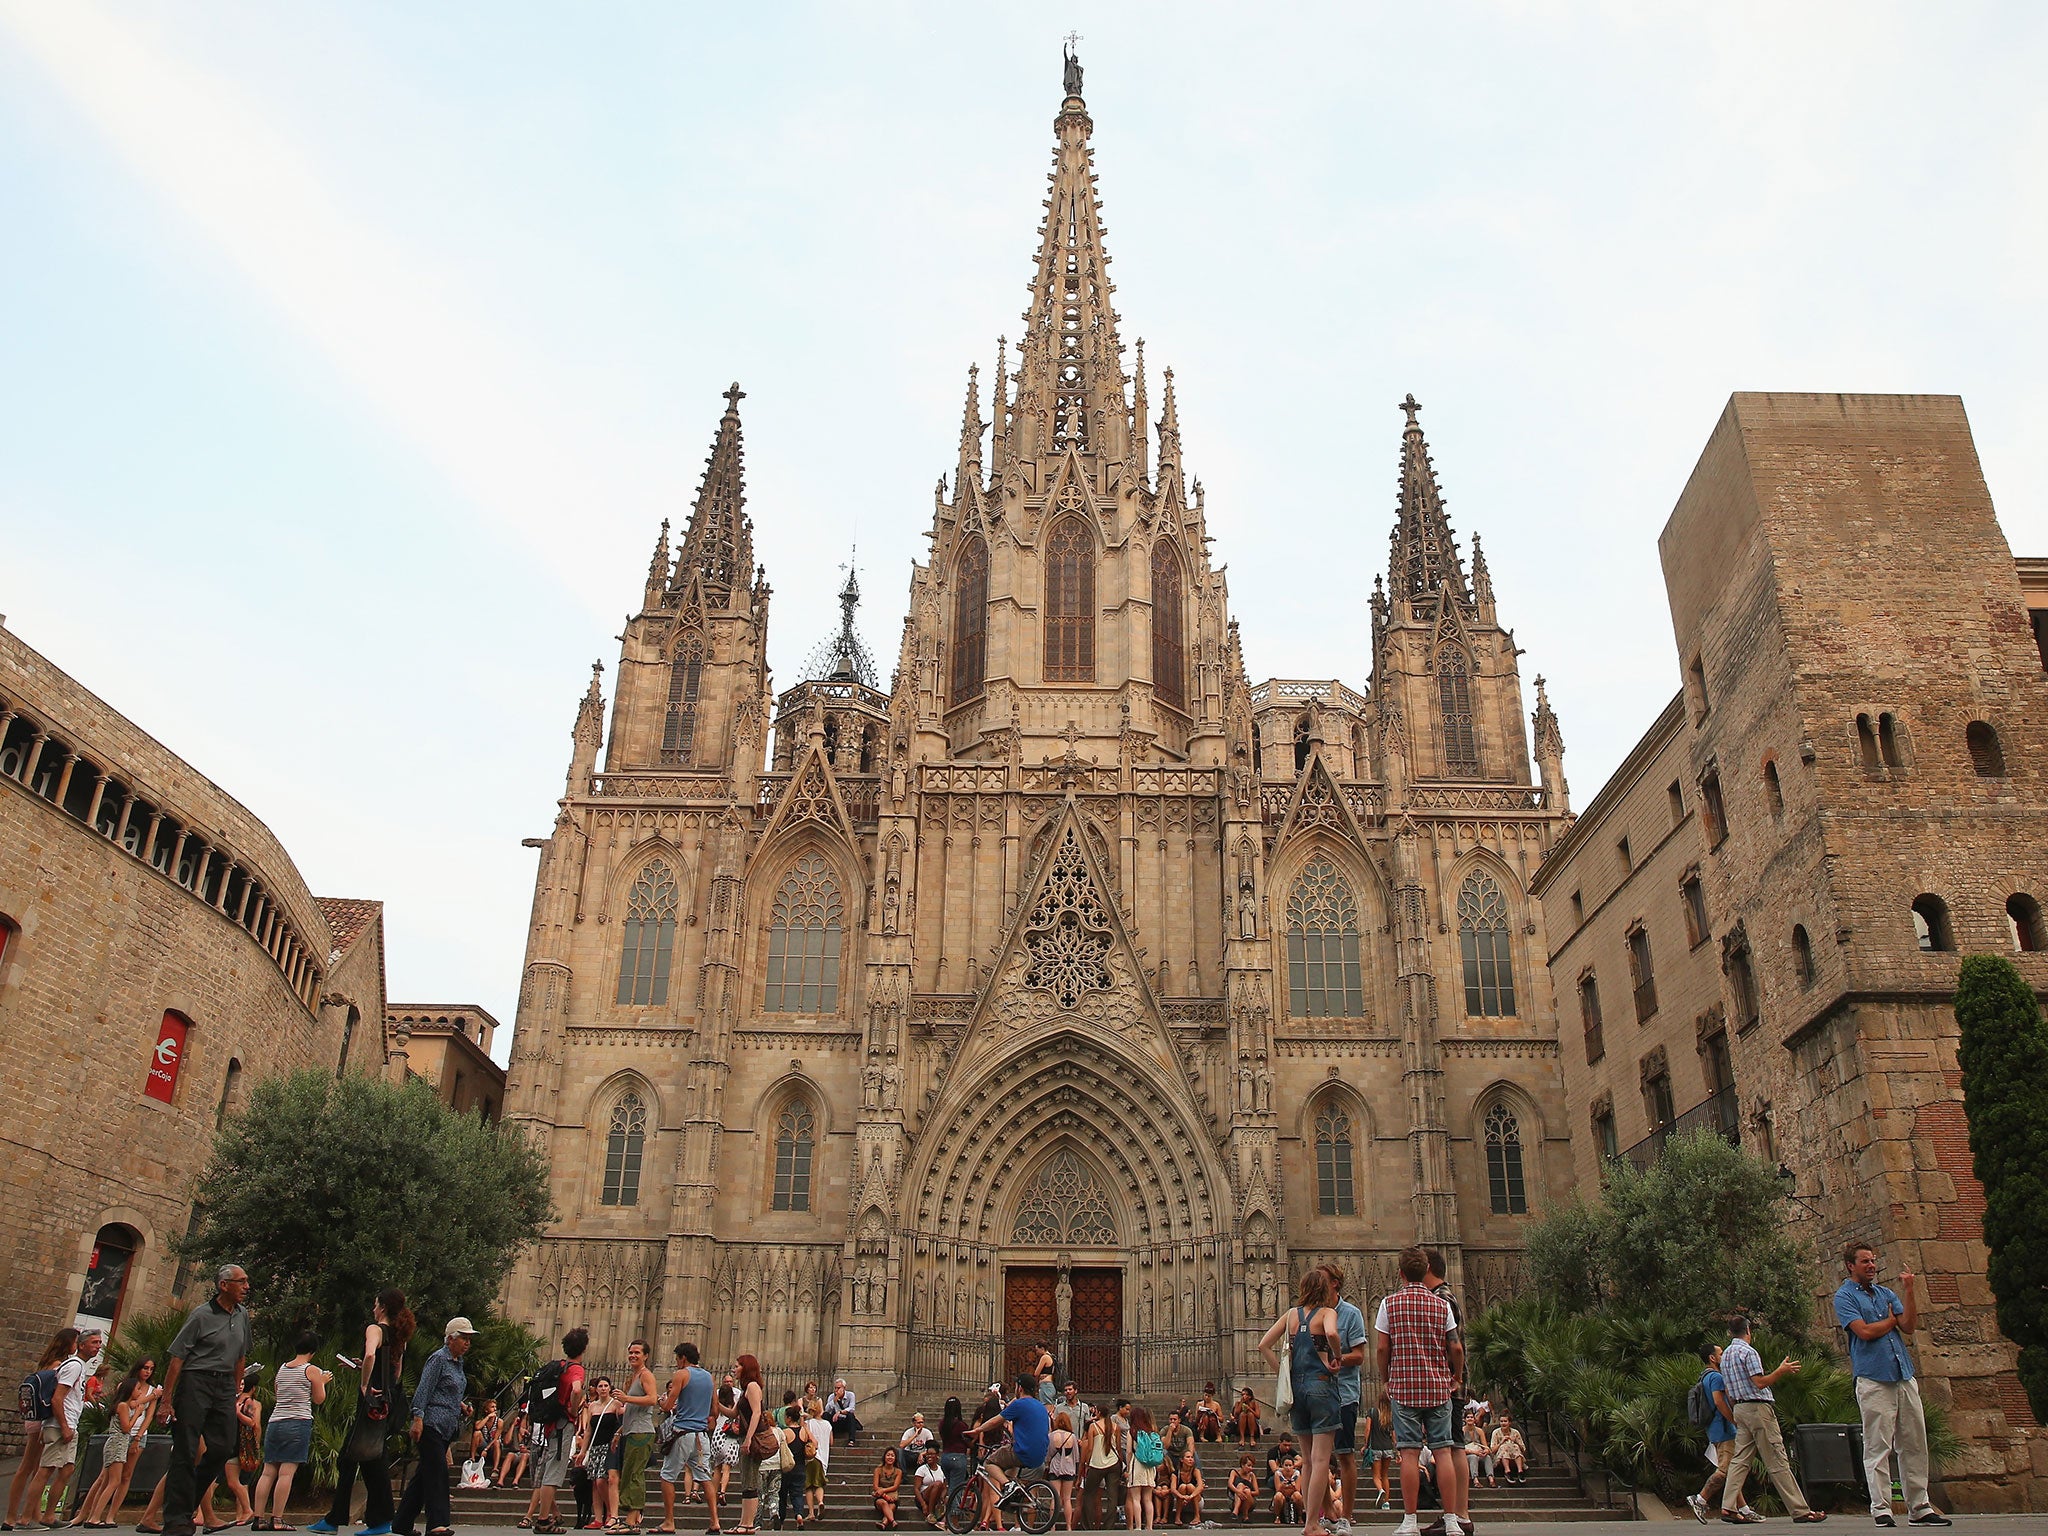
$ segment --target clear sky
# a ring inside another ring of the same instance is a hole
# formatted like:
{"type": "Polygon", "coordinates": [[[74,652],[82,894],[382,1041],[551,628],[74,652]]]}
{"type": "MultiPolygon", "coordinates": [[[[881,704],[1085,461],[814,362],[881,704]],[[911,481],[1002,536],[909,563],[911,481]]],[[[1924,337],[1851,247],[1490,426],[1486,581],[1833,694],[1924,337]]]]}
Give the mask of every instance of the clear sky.
{"type": "Polygon", "coordinates": [[[2048,7],[1899,4],[819,6],[0,2],[0,606],[9,627],[229,789],[274,827],[317,892],[385,900],[393,1000],[480,1003],[512,1023],[536,856],[519,842],[549,830],[590,661],[612,658],[662,516],[684,517],[730,380],[743,382],[750,514],[775,593],[771,654],[782,687],[833,622],[838,567],[857,540],[869,643],[889,666],[936,479],[953,465],[966,367],[1018,332],[1059,96],[1058,36],[1079,30],[1123,331],[1177,373],[1184,429],[1254,676],[1367,678],[1370,588],[1393,520],[1402,394],[1417,394],[1455,527],[1483,533],[1503,618],[1552,688],[1576,801],[1588,800],[1678,684],[1654,540],[1731,390],[1961,393],[2004,526],[2019,553],[2047,553],[2048,7]]]}

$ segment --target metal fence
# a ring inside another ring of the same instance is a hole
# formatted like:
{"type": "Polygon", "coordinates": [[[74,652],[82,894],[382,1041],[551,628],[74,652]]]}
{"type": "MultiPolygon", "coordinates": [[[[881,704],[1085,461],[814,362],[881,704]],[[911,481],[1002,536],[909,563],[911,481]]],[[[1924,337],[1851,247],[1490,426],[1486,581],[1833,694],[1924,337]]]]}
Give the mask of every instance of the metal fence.
{"type": "MultiPolygon", "coordinates": [[[[1220,1332],[1168,1336],[1148,1336],[1069,1334],[1064,1338],[1062,1358],[1056,1350],[1056,1379],[1061,1386],[1072,1379],[1085,1397],[1116,1394],[1157,1399],[1197,1396],[1208,1382],[1224,1383],[1225,1339],[1220,1332]]],[[[1044,1337],[918,1326],[905,1331],[903,1386],[914,1396],[976,1392],[991,1382],[1011,1380],[1034,1361],[1044,1337]]]]}
{"type": "Polygon", "coordinates": [[[1656,1163],[1666,1143],[1675,1135],[1701,1128],[1710,1129],[1732,1144],[1740,1145],[1740,1127],[1738,1097],[1734,1085],[1728,1085],[1621,1153],[1621,1157],[1639,1170],[1646,1170],[1656,1163]]]}

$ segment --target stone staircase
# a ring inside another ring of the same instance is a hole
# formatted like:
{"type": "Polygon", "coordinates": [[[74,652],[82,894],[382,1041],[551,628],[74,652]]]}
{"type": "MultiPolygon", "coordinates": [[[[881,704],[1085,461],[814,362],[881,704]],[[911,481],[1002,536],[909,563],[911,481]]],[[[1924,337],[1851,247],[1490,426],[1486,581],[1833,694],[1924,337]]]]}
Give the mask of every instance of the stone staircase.
{"type": "MultiPolygon", "coordinates": [[[[1473,1519],[1481,1531],[1506,1523],[1629,1519],[1628,1508],[1608,1509],[1581,1491],[1567,1467],[1533,1465],[1527,1481],[1519,1487],[1475,1488],[1471,1503],[1473,1519]]],[[[829,1457],[825,1509],[817,1528],[824,1531],[874,1530],[875,1520],[870,1503],[871,1477],[883,1451],[902,1426],[896,1424],[888,1438],[864,1432],[857,1445],[838,1445],[829,1457]]],[[[455,1493],[454,1512],[457,1526],[513,1526],[524,1511],[529,1492],[521,1489],[455,1493]]],[[[1205,1481],[1204,1517],[1222,1526],[1234,1526],[1226,1481],[1240,1454],[1232,1444],[1202,1444],[1197,1447],[1205,1481]]],[[[1392,1507],[1377,1512],[1369,1470],[1362,1466],[1355,1524],[1394,1526],[1400,1518],[1398,1474],[1391,1480],[1392,1507]]],[[[702,1503],[684,1506],[678,1493],[677,1525],[681,1531],[703,1531],[707,1519],[702,1503]]],[[[642,1526],[649,1529],[661,1523],[661,1487],[651,1469],[642,1526]]],[[[906,1532],[923,1532],[907,1478],[898,1521],[906,1532]]],[[[738,1523],[738,1498],[731,1494],[721,1502],[721,1524],[738,1523]]],[[[1264,1502],[1248,1525],[1272,1529],[1269,1502],[1264,1502]]],[[[1254,1454],[1263,1481],[1265,1451],[1273,1443],[1270,1434],[1254,1454]]],[[[557,1498],[566,1522],[574,1508],[565,1489],[557,1498]]],[[[737,1468],[730,1486],[737,1489],[737,1468]]]]}

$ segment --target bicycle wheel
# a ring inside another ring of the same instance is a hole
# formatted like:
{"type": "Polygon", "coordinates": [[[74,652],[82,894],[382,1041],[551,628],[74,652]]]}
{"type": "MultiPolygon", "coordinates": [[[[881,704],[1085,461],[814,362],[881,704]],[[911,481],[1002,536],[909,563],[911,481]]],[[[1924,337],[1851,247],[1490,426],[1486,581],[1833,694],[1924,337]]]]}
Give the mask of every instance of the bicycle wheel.
{"type": "Polygon", "coordinates": [[[1032,1483],[1024,1486],[1024,1496],[1019,1502],[1016,1511],[1019,1527],[1030,1536],[1042,1536],[1051,1529],[1055,1519],[1056,1501],[1052,1488],[1044,1483],[1032,1483]]]}
{"type": "Polygon", "coordinates": [[[981,1490],[984,1480],[976,1473],[970,1475],[948,1498],[945,1523],[954,1536],[966,1536],[979,1524],[981,1490]]]}

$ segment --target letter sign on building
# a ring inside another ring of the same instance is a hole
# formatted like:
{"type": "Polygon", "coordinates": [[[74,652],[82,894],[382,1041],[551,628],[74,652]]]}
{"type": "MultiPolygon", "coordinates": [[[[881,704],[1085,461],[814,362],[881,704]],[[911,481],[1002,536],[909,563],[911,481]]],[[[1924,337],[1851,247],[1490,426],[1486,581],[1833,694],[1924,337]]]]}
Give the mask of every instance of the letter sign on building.
{"type": "Polygon", "coordinates": [[[166,1011],[152,1053],[145,1084],[145,1095],[166,1103],[172,1102],[184,1054],[188,1027],[187,1021],[177,1014],[166,1011]]]}

